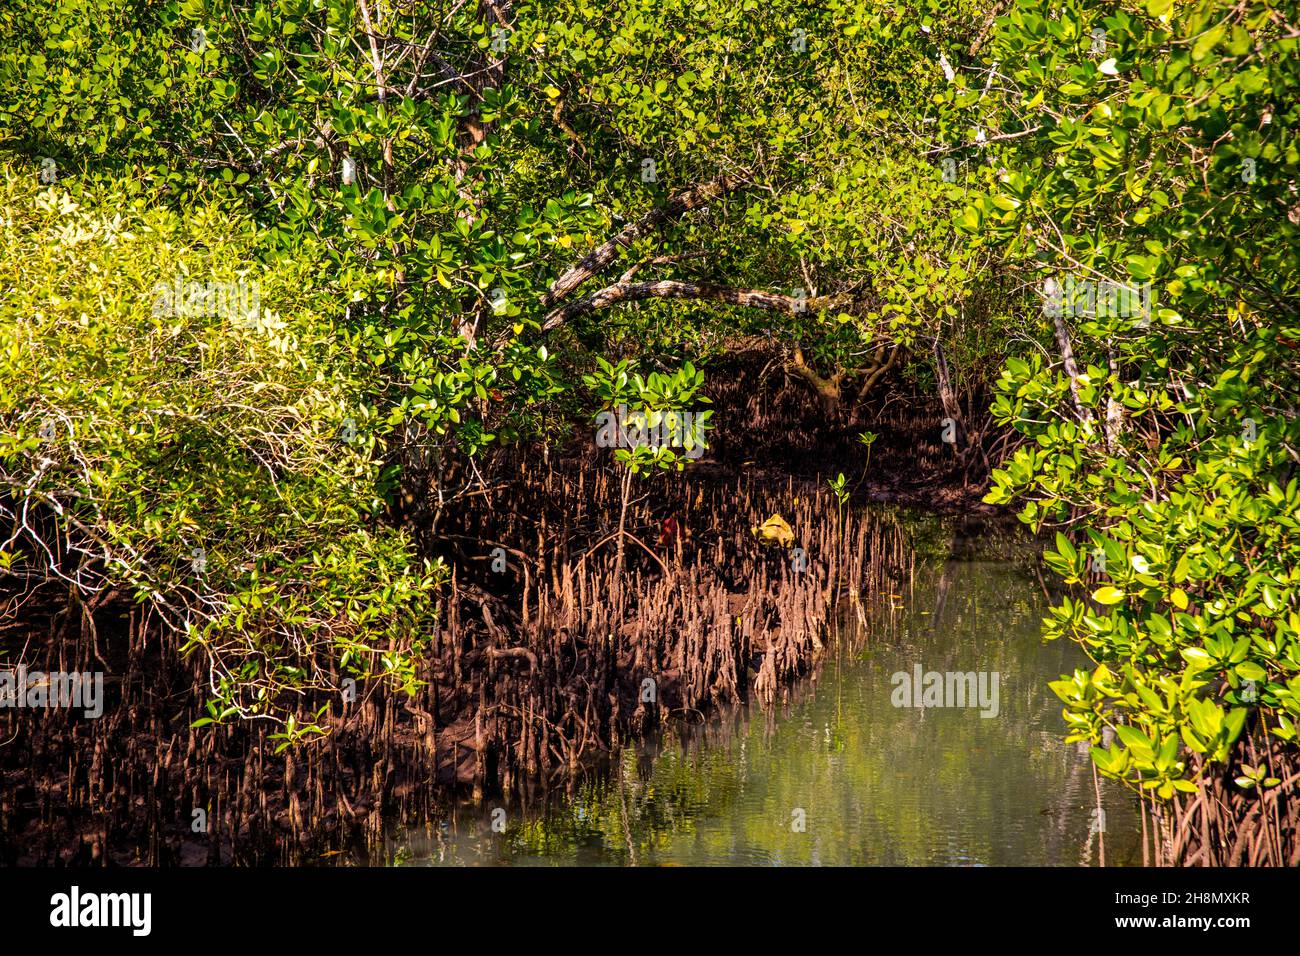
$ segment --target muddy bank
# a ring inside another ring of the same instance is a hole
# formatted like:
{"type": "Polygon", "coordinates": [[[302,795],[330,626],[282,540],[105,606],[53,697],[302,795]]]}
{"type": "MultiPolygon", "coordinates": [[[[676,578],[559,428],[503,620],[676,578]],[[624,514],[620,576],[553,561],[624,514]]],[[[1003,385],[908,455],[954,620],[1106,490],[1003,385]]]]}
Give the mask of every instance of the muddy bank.
{"type": "Polygon", "coordinates": [[[662,510],[681,515],[681,533],[669,542],[646,534],[656,555],[629,552],[622,585],[614,578],[612,549],[590,551],[612,483],[606,474],[565,476],[555,468],[510,488],[510,505],[487,498],[480,531],[487,540],[536,541],[493,572],[490,551],[458,554],[457,571],[414,698],[371,689],[334,718],[328,739],[279,756],[265,729],[247,725],[191,730],[187,725],[202,714],[202,674],[136,609],[119,619],[113,602],[96,610],[95,622],[59,611],[51,596],[33,596],[23,615],[29,627],[6,631],[6,645],[34,669],[107,671],[104,717],[92,721],[70,711],[0,710],[3,859],[8,864],[104,863],[303,862],[347,839],[364,841],[383,815],[417,818],[434,810],[439,788],[461,786],[483,796],[562,785],[582,761],[614,752],[625,737],[677,720],[697,720],[721,703],[751,700],[770,706],[817,663],[829,640],[834,605],[885,586],[906,560],[902,535],[891,523],[846,516],[842,550],[825,494],[760,491],[751,483],[673,482],[637,506],[633,527],[643,534],[662,510]],[[761,544],[749,530],[776,510],[788,520],[798,542],[791,548],[761,544]],[[568,520],[553,524],[531,507],[534,494],[571,505],[568,520]],[[473,564],[504,577],[495,594],[486,591],[473,564]],[[207,834],[193,834],[197,809],[206,816],[207,834]]]}
{"type": "Polygon", "coordinates": [[[778,355],[765,351],[735,351],[710,368],[707,391],[718,410],[703,466],[728,474],[768,475],[778,479],[794,478],[821,483],[843,471],[855,492],[855,500],[919,506],[932,510],[995,515],[995,509],[982,503],[990,469],[1014,446],[1015,435],[997,427],[988,414],[989,396],[981,391],[963,392],[956,397],[956,419],[951,430],[943,426],[948,414],[936,392],[897,376],[886,380],[863,402],[846,400],[830,406],[791,371],[778,355]],[[869,450],[861,436],[874,434],[869,450]]]}

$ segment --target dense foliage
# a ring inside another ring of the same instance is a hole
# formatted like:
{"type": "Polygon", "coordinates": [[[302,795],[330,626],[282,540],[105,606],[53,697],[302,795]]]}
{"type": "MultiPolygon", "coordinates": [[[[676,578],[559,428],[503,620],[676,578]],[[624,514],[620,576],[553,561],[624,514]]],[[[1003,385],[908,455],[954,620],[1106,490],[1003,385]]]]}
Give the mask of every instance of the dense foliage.
{"type": "Polygon", "coordinates": [[[965,212],[965,226],[998,238],[1040,294],[1047,279],[1071,276],[1144,292],[1142,309],[1107,308],[1102,297],[1070,303],[1049,287],[1040,350],[1006,363],[994,412],[1034,439],[994,473],[990,501],[1024,500],[1023,520],[1085,531],[1058,538],[1051,564],[1071,583],[1092,579],[1091,599],[1067,598],[1048,621],[1047,634],[1080,640],[1099,666],[1057,683],[1073,738],[1099,742],[1107,725],[1118,732],[1120,746],[1092,751],[1101,770],[1169,796],[1229,759],[1244,727],[1259,731],[1259,760],[1241,763],[1238,785],[1273,787],[1282,782],[1265,769],[1272,742],[1294,745],[1300,709],[1300,539],[1299,424],[1294,403],[1300,384],[1300,323],[1295,312],[1300,255],[1297,29],[1281,5],[1152,1],[1137,9],[1073,3],[1053,22],[1025,3],[1012,10],[985,56],[997,64],[997,97],[950,96],[952,108],[1016,141],[998,152],[998,182],[965,212]]]}
{"type": "Polygon", "coordinates": [[[388,482],[359,422],[367,421],[368,367],[337,323],[339,309],[315,277],[320,265],[304,257],[261,267],[248,257],[256,237],[247,221],[213,206],[192,206],[185,217],[110,193],[99,206],[83,206],[58,187],[42,188],[27,170],[0,169],[4,221],[0,234],[0,283],[5,289],[5,321],[0,324],[0,513],[6,522],[0,564],[11,579],[61,579],[74,601],[90,601],[110,588],[134,593],[208,658],[214,717],[275,717],[290,735],[310,729],[292,701],[311,692],[336,691],[343,678],[381,677],[404,687],[415,679],[414,660],[435,611],[440,569],[419,558],[403,535],[376,523],[388,482]]]}
{"type": "MultiPolygon", "coordinates": [[[[380,520],[384,504],[429,454],[475,457],[502,443],[558,437],[622,402],[677,415],[701,387],[695,364],[742,339],[761,339],[833,409],[900,373],[935,392],[947,417],[962,419],[957,393],[996,379],[995,417],[1027,440],[993,471],[989,502],[1017,504],[1026,523],[1058,532],[1050,563],[1068,584],[1088,584],[1053,611],[1046,634],[1080,641],[1097,665],[1056,683],[1073,739],[1090,741],[1098,768],[1166,799],[1230,765],[1242,788],[1277,788],[1272,747],[1294,748],[1300,703],[1297,367],[1298,27],[1286,5],[1219,0],[1039,3],[651,0],[448,3],[329,0],[19,3],[0,11],[0,135],[19,158],[5,170],[0,463],[8,509],[36,502],[75,550],[40,559],[77,584],[90,567],[170,611],[214,661],[215,713],[268,714],[284,692],[334,684],[346,667],[408,683],[440,575],[380,520]],[[253,323],[154,316],[152,287],[191,278],[261,282],[261,310],[253,323]],[[332,645],[329,675],[304,667],[317,640],[332,645]],[[207,553],[201,582],[187,569],[195,547],[207,553]],[[1241,739],[1261,748],[1244,763],[1241,739]]],[[[625,509],[633,474],[691,456],[622,450],[625,509]]]]}

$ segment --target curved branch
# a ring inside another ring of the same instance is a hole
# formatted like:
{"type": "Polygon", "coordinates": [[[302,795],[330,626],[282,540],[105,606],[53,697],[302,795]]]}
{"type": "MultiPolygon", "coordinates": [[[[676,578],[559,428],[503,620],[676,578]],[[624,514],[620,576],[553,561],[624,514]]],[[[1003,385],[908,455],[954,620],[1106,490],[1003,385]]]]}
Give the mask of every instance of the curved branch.
{"type": "Polygon", "coordinates": [[[792,363],[790,367],[794,372],[814,387],[823,401],[832,406],[837,404],[841,397],[841,383],[846,373],[842,371],[834,374],[828,378],[822,376],[806,363],[802,350],[799,346],[795,346],[792,355],[792,363]]]}
{"type": "Polygon", "coordinates": [[[870,369],[862,370],[866,373],[866,377],[858,390],[857,400],[860,404],[885,375],[896,366],[903,350],[902,346],[896,344],[890,351],[887,359],[881,361],[881,353],[886,346],[882,346],[875,356],[876,362],[870,369]]]}
{"type": "Polygon", "coordinates": [[[740,178],[724,174],[710,181],[674,196],[666,205],[653,209],[623,229],[615,236],[593,250],[579,262],[560,275],[540,300],[543,308],[549,308],[609,266],[616,258],[620,249],[629,246],[635,241],[688,211],[705,206],[739,186],[740,178]]]}

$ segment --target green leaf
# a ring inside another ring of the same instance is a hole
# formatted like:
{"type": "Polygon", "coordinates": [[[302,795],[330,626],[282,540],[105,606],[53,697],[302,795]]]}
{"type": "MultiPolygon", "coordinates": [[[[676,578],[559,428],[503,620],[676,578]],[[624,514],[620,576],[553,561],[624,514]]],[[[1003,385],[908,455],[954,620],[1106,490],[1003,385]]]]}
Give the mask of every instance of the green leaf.
{"type": "Polygon", "coordinates": [[[1093,592],[1092,597],[1096,602],[1105,605],[1113,605],[1125,599],[1125,592],[1110,585],[1105,585],[1093,592]]]}
{"type": "Polygon", "coordinates": [[[1223,37],[1225,28],[1221,25],[1204,32],[1196,41],[1192,50],[1192,60],[1198,62],[1206,58],[1223,37]]]}
{"type": "Polygon", "coordinates": [[[1121,724],[1116,727],[1117,734],[1124,745],[1136,755],[1145,759],[1151,759],[1154,754],[1154,747],[1151,740],[1138,729],[1126,724],[1121,724]]]}
{"type": "Polygon", "coordinates": [[[1239,664],[1235,668],[1236,674],[1246,680],[1259,682],[1265,680],[1267,676],[1267,672],[1256,663],[1247,661],[1239,664]]]}

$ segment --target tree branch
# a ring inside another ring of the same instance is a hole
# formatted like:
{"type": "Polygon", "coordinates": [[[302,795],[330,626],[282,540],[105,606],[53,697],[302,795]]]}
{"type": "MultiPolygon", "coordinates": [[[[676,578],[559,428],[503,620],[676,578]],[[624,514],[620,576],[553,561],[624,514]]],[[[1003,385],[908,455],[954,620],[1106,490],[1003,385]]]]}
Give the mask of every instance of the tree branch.
{"type": "Polygon", "coordinates": [[[901,345],[894,345],[890,351],[887,359],[882,360],[883,349],[887,347],[882,345],[875,355],[876,362],[870,369],[864,370],[866,377],[858,390],[857,400],[860,404],[877,384],[896,364],[902,353],[903,349],[901,345]]]}
{"type": "Polygon", "coordinates": [[[993,5],[978,33],[967,50],[967,56],[972,59],[976,57],[989,36],[997,18],[1002,12],[1006,5],[1006,0],[997,0],[993,5]]]}
{"type": "Polygon", "coordinates": [[[826,296],[798,299],[788,295],[757,290],[732,288],[705,283],[674,280],[661,280],[650,282],[617,282],[587,296],[555,309],[546,316],[541,328],[543,333],[551,331],[579,315],[627,302],[658,298],[687,299],[718,301],[740,306],[780,312],[792,316],[805,311],[813,311],[851,304],[849,296],[826,296]]]}
{"type": "Polygon", "coordinates": [[[842,371],[834,374],[830,378],[826,378],[817,373],[813,368],[806,363],[801,347],[796,345],[793,351],[791,369],[798,375],[813,386],[825,403],[831,406],[838,404],[841,396],[841,383],[846,373],[842,371]]]}
{"type": "Polygon", "coordinates": [[[556,279],[549,291],[541,297],[541,306],[549,308],[605,269],[617,256],[621,248],[628,247],[635,241],[688,211],[707,205],[739,185],[739,178],[723,175],[675,196],[665,205],[654,209],[626,227],[615,236],[598,247],[556,279]]]}

